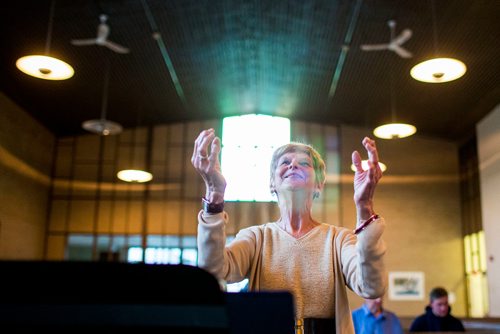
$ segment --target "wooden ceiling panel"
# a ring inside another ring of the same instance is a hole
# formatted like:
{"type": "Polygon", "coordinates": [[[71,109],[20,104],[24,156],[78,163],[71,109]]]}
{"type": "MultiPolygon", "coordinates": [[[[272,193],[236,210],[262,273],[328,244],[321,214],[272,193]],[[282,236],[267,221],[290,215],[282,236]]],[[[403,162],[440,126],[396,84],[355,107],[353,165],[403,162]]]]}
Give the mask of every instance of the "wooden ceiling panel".
{"type": "Polygon", "coordinates": [[[421,134],[458,142],[473,133],[475,124],[500,102],[499,22],[500,2],[487,0],[435,0],[436,21],[432,19],[432,9],[430,1],[396,0],[349,1],[187,0],[55,1],[50,53],[67,61],[75,68],[75,76],[67,81],[51,82],[30,77],[15,68],[15,59],[34,52],[43,53],[46,47],[50,0],[3,2],[0,9],[2,46],[0,57],[2,91],[57,135],[64,136],[82,133],[81,122],[99,117],[102,105],[104,78],[108,62],[110,66],[107,117],[125,127],[212,118],[249,113],[263,113],[328,124],[342,123],[370,128],[390,119],[394,113],[398,119],[414,123],[421,134]],[[466,75],[459,80],[440,85],[417,82],[408,75],[412,66],[437,53],[462,59],[469,66],[466,75]],[[360,44],[386,43],[391,35],[386,22],[391,19],[397,20],[396,34],[408,27],[414,34],[403,46],[415,56],[404,60],[391,51],[361,52],[360,44]],[[73,46],[70,40],[95,37],[100,14],[108,14],[109,39],[130,49],[130,54],[117,54],[101,46],[73,46]]]}

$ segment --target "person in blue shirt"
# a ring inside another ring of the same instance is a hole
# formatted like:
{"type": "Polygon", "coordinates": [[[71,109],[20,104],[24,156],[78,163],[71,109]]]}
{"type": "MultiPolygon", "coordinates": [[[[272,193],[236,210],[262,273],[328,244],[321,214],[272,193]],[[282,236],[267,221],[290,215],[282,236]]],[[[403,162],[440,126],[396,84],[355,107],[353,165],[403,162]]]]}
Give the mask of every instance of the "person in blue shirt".
{"type": "Polygon", "coordinates": [[[382,298],[375,299],[366,299],[362,306],[352,312],[353,321],[356,334],[404,334],[399,318],[394,313],[384,309],[382,305],[383,303],[382,298]]]}

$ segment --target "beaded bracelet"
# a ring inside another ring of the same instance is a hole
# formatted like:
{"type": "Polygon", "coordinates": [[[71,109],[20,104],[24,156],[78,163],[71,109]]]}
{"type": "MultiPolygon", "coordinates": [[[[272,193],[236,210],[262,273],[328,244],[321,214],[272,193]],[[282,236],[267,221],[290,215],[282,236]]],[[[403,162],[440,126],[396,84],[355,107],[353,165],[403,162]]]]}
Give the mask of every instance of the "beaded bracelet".
{"type": "Polygon", "coordinates": [[[366,229],[366,227],[374,221],[379,218],[379,215],[377,214],[373,214],[373,215],[369,217],[369,218],[353,231],[354,234],[358,234],[365,229],[366,229]]]}

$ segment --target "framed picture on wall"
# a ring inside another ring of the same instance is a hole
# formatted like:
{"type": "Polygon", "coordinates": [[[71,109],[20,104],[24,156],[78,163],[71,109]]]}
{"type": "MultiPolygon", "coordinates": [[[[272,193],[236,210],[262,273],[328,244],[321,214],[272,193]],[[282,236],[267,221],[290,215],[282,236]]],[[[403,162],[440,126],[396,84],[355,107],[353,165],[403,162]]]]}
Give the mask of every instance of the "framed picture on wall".
{"type": "Polygon", "coordinates": [[[389,272],[389,300],[424,300],[424,272],[389,272]]]}

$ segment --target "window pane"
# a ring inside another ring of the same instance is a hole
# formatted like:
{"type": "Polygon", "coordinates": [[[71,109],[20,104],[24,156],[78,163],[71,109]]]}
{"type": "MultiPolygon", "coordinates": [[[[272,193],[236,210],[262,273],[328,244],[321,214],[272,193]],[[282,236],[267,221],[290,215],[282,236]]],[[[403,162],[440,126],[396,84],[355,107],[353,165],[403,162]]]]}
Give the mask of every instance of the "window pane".
{"type": "Polygon", "coordinates": [[[196,266],[197,264],[197,250],[195,249],[185,248],[187,249],[183,249],[182,256],[182,260],[183,264],[187,265],[196,266]]]}
{"type": "Polygon", "coordinates": [[[223,128],[221,162],[222,171],[227,181],[227,186],[225,196],[225,201],[273,201],[274,199],[270,193],[269,184],[269,167],[272,154],[274,149],[290,141],[290,121],[286,118],[252,114],[242,116],[228,117],[223,119],[223,128]]]}
{"type": "Polygon", "coordinates": [[[142,260],[142,248],[138,247],[130,247],[128,251],[127,261],[130,262],[141,262],[142,260]]]}
{"type": "Polygon", "coordinates": [[[91,261],[92,259],[93,235],[81,234],[73,234],[68,237],[68,260],[79,261],[91,261]]]}
{"type": "MultiPolygon", "coordinates": [[[[181,264],[181,253],[182,255],[182,264],[196,266],[197,260],[197,250],[193,248],[184,248],[181,252],[181,248],[177,247],[147,247],[145,254],[145,258],[144,260],[146,264],[181,264]]],[[[142,262],[142,247],[130,247],[128,250],[128,262],[142,262]]]]}

